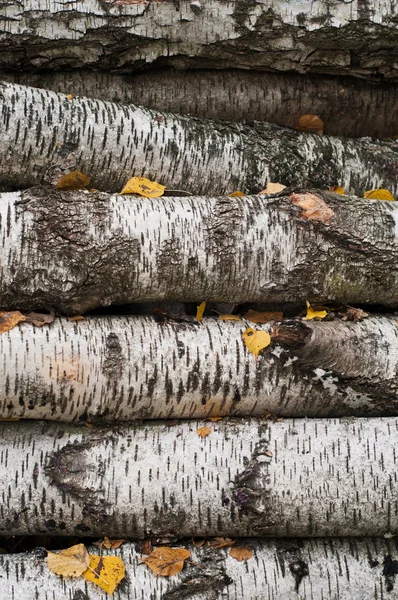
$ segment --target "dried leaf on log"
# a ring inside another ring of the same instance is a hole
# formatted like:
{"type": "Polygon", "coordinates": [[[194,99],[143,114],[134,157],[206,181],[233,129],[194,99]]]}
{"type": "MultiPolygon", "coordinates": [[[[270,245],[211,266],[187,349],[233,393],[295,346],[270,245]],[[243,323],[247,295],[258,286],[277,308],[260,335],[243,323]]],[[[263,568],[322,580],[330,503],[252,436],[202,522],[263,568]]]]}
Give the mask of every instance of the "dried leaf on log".
{"type": "Polygon", "coordinates": [[[84,189],[90,185],[91,181],[90,177],[79,171],[71,171],[60,178],[56,184],[56,188],[60,190],[64,190],[75,191],[84,189]]]}
{"type": "Polygon", "coordinates": [[[283,321],[283,313],[276,311],[271,312],[257,311],[250,309],[244,316],[244,318],[251,322],[259,324],[263,324],[267,323],[271,321],[283,321]]]}
{"type": "Polygon", "coordinates": [[[261,350],[267,347],[271,342],[271,338],[269,333],[265,331],[258,331],[250,327],[242,334],[242,338],[248,349],[253,355],[257,358],[261,350]]]}
{"type": "Polygon", "coordinates": [[[377,189],[373,190],[369,190],[364,192],[364,198],[371,199],[383,200],[390,201],[394,201],[395,199],[394,197],[389,190],[385,189],[377,189]]]}
{"type": "Polygon", "coordinates": [[[159,197],[163,195],[166,188],[165,186],[158,183],[150,180],[144,177],[133,177],[127,182],[119,194],[125,195],[126,194],[137,194],[149,198],[154,198],[159,197]]]}
{"type": "Polygon", "coordinates": [[[197,321],[201,321],[203,317],[204,312],[206,307],[206,303],[204,300],[198,307],[197,305],[196,319],[197,321]]]}
{"type": "Polygon", "coordinates": [[[299,206],[301,209],[301,217],[310,220],[318,221],[327,224],[329,224],[334,215],[334,213],[322,198],[313,193],[295,194],[295,193],[290,196],[293,204],[299,206]]]}
{"type": "Polygon", "coordinates": [[[237,541],[227,537],[216,537],[213,539],[208,541],[208,546],[209,546],[215,549],[219,549],[225,547],[229,547],[235,544],[236,542],[237,541]]]}
{"type": "Polygon", "coordinates": [[[185,560],[191,556],[190,551],[183,548],[158,547],[153,550],[149,556],[142,560],[156,575],[167,576],[172,576],[177,574],[183,569],[185,560]]]}
{"type": "Polygon", "coordinates": [[[196,433],[202,438],[206,437],[211,433],[212,429],[206,426],[200,427],[202,428],[197,429],[196,433]]]}
{"type": "Polygon", "coordinates": [[[270,194],[275,194],[280,192],[284,190],[286,187],[285,185],[279,183],[275,183],[269,182],[266,187],[266,188],[259,192],[259,194],[265,194],[263,195],[270,194]]]}
{"type": "Polygon", "coordinates": [[[308,133],[319,134],[319,135],[323,134],[324,130],[324,123],[321,118],[316,115],[307,114],[301,116],[298,123],[296,127],[297,130],[302,131],[308,133]]]}
{"type": "Polygon", "coordinates": [[[230,549],[229,555],[233,558],[240,562],[245,561],[253,557],[253,552],[250,548],[241,546],[243,547],[235,547],[230,549]]]}
{"type": "Polygon", "coordinates": [[[21,312],[17,311],[0,311],[0,335],[14,328],[19,322],[25,321],[25,316],[21,312]]]}
{"type": "Polygon", "coordinates": [[[89,564],[87,570],[83,572],[84,579],[97,585],[109,594],[113,594],[119,584],[125,576],[125,565],[121,558],[114,556],[101,556],[90,554],[89,557],[89,564]]]}
{"type": "Polygon", "coordinates": [[[304,316],[304,320],[311,320],[316,318],[319,319],[324,319],[327,315],[327,311],[325,310],[316,310],[318,309],[312,307],[308,301],[306,301],[307,309],[307,313],[305,317],[304,316]]]}
{"type": "Polygon", "coordinates": [[[78,544],[63,550],[58,553],[55,553],[48,551],[47,562],[49,568],[54,574],[70,577],[80,577],[87,569],[90,563],[90,558],[84,544],[78,544]]]}

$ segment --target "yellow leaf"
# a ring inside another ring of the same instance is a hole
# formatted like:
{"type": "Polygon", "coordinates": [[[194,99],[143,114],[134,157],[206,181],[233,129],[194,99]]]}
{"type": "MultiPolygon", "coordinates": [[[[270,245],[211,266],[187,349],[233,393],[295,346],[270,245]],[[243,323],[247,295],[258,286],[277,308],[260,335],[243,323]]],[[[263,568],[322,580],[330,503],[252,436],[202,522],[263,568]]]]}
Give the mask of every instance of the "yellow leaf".
{"type": "Polygon", "coordinates": [[[246,195],[243,192],[239,191],[234,191],[236,192],[233,192],[227,195],[230,197],[240,197],[246,195]]]}
{"type": "Polygon", "coordinates": [[[242,334],[242,338],[248,349],[253,355],[257,358],[261,350],[267,347],[271,343],[271,338],[268,332],[264,331],[257,331],[250,327],[242,334]]]}
{"type": "Polygon", "coordinates": [[[156,182],[154,182],[144,177],[132,177],[126,184],[123,188],[120,194],[138,194],[145,197],[150,198],[154,198],[159,197],[163,195],[166,188],[162,185],[156,182]]]}
{"type": "Polygon", "coordinates": [[[275,183],[269,182],[264,190],[263,190],[257,193],[260,194],[274,194],[282,191],[287,187],[284,185],[279,183],[275,183]]]}
{"type": "Polygon", "coordinates": [[[48,551],[47,562],[49,568],[54,574],[70,577],[80,577],[88,567],[90,563],[89,555],[84,545],[85,544],[78,544],[63,550],[58,553],[55,553],[48,551]]]}
{"type": "Polygon", "coordinates": [[[240,562],[243,561],[250,559],[253,555],[253,551],[250,548],[241,546],[243,547],[235,547],[230,549],[229,555],[233,558],[240,562]]]}
{"type": "Polygon", "coordinates": [[[201,321],[203,317],[204,312],[206,307],[206,302],[204,301],[197,307],[196,318],[197,321],[201,321]]]}
{"type": "Polygon", "coordinates": [[[331,191],[341,195],[344,195],[345,193],[345,189],[339,186],[331,186],[330,188],[329,186],[329,191],[331,191]]]}
{"type": "Polygon", "coordinates": [[[10,330],[15,327],[18,323],[26,320],[24,315],[18,311],[0,311],[0,334],[4,333],[10,330]]]}
{"type": "Polygon", "coordinates": [[[89,568],[83,573],[84,579],[97,585],[109,594],[113,594],[119,584],[125,576],[125,566],[123,561],[117,556],[101,556],[89,554],[89,568]]]}
{"type": "Polygon", "coordinates": [[[197,429],[197,434],[202,438],[206,437],[207,436],[211,433],[212,429],[206,426],[200,427],[202,428],[197,429]]]}
{"type": "Polygon", "coordinates": [[[86,188],[91,182],[90,178],[86,175],[78,171],[71,171],[60,178],[55,187],[60,190],[69,190],[71,191],[76,190],[80,190],[86,188]]]}
{"type": "Polygon", "coordinates": [[[183,568],[185,559],[189,558],[191,554],[189,550],[181,548],[158,547],[153,550],[149,556],[142,560],[156,575],[167,576],[171,576],[180,572],[183,568]]]}
{"type": "Polygon", "coordinates": [[[271,321],[279,321],[283,320],[283,312],[261,312],[250,309],[244,316],[244,318],[254,323],[262,324],[267,323],[271,321]]]}
{"type": "Polygon", "coordinates": [[[220,537],[216,537],[213,539],[208,541],[208,546],[209,546],[215,549],[219,549],[224,547],[228,547],[233,545],[237,542],[236,541],[229,538],[220,537]]]}
{"type": "Polygon", "coordinates": [[[218,318],[223,321],[241,321],[241,319],[238,315],[230,314],[220,314],[218,318]]]}
{"type": "Polygon", "coordinates": [[[71,94],[67,94],[66,97],[68,100],[72,100],[73,99],[73,95],[71,94]]]}
{"type": "Polygon", "coordinates": [[[297,130],[302,131],[309,133],[319,134],[319,135],[323,134],[324,127],[324,123],[321,118],[316,115],[307,114],[301,116],[298,123],[296,127],[297,130]]]}
{"type": "Polygon", "coordinates": [[[395,199],[391,192],[385,189],[377,189],[373,190],[365,191],[364,196],[364,198],[371,199],[385,200],[390,201],[394,201],[395,199]]]}
{"type": "Polygon", "coordinates": [[[325,318],[327,314],[327,310],[315,310],[313,309],[308,301],[306,301],[307,309],[307,313],[305,317],[304,316],[304,320],[311,320],[315,318],[317,318],[321,319],[325,318]]]}

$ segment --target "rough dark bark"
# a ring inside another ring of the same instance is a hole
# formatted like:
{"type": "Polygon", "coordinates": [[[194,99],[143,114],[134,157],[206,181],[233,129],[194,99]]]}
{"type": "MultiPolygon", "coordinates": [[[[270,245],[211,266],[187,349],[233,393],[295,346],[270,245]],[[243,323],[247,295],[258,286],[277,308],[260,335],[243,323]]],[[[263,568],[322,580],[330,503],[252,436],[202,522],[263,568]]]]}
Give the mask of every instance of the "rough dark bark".
{"type": "Polygon", "coordinates": [[[0,127],[0,185],[20,187],[55,182],[66,172],[77,169],[91,176],[93,186],[103,191],[119,191],[130,177],[143,175],[162,183],[169,189],[185,190],[197,194],[221,194],[239,189],[246,193],[257,193],[269,181],[292,185],[326,188],[333,185],[341,185],[346,191],[362,196],[365,190],[381,187],[388,188],[393,194],[398,192],[398,141],[374,142],[368,139],[352,140],[300,133],[290,129],[257,122],[249,125],[207,121],[153,111],[133,106],[122,106],[97,100],[68,98],[64,95],[39,89],[4,83],[0,85],[0,109],[3,121],[0,127]]]}
{"type": "Polygon", "coordinates": [[[246,350],[241,336],[246,327],[244,322],[223,322],[207,318],[200,322],[170,322],[159,324],[149,317],[111,317],[107,318],[91,318],[75,323],[57,319],[52,326],[41,328],[22,325],[0,336],[0,354],[3,358],[0,385],[0,419],[14,418],[43,419],[68,422],[112,423],[140,419],[204,418],[218,416],[263,416],[267,412],[286,417],[312,416],[393,415],[398,413],[398,329],[395,318],[373,317],[359,323],[289,321],[272,327],[272,344],[257,360],[246,350]]]}
{"type": "Polygon", "coordinates": [[[3,494],[0,510],[0,533],[9,535],[46,533],[94,536],[107,535],[118,537],[176,536],[180,537],[221,535],[258,537],[389,536],[398,534],[398,515],[396,491],[396,458],[398,450],[398,418],[352,419],[299,420],[272,423],[262,420],[224,420],[214,424],[209,435],[202,439],[196,431],[204,422],[184,421],[171,428],[163,422],[143,423],[132,427],[107,430],[72,427],[41,422],[0,423],[0,488],[3,494]]]}
{"type": "Polygon", "coordinates": [[[317,203],[329,211],[330,221],[327,225],[315,213],[311,219],[299,206],[293,204],[294,196],[219,198],[198,197],[149,199],[84,192],[60,192],[51,188],[34,188],[20,193],[0,195],[0,235],[2,251],[0,267],[0,308],[53,308],[61,312],[78,314],[99,306],[161,300],[248,302],[291,302],[295,303],[336,301],[351,304],[360,303],[398,305],[398,278],[397,203],[341,196],[328,192],[316,192],[317,203]]]}
{"type": "Polygon", "coordinates": [[[156,110],[190,115],[195,117],[233,121],[253,120],[270,122],[282,126],[296,127],[301,116],[307,114],[318,114],[325,123],[324,132],[328,135],[351,137],[369,136],[381,139],[398,135],[398,88],[396,84],[376,83],[347,77],[311,76],[300,74],[254,72],[239,70],[214,70],[180,71],[166,68],[152,70],[146,73],[122,74],[88,70],[29,72],[0,72],[0,79],[14,83],[38,87],[76,96],[84,96],[108,101],[140,105],[156,110]]]}
{"type": "MultiPolygon", "coordinates": [[[[172,546],[190,549],[191,555],[180,574],[168,578],[158,577],[139,561],[146,557],[135,550],[133,544],[124,544],[116,551],[103,550],[103,554],[118,555],[126,564],[126,576],[114,596],[117,600],[134,600],[141,598],[152,600],[318,600],[378,600],[382,598],[393,600],[397,593],[397,581],[398,553],[396,540],[372,539],[356,539],[268,540],[260,541],[247,538],[236,543],[253,549],[253,558],[241,563],[228,556],[229,548],[215,550],[206,546],[198,549],[191,544],[176,544],[172,546]]],[[[45,550],[39,549],[26,554],[0,555],[0,584],[4,599],[19,598],[26,600],[47,600],[51,598],[66,600],[108,600],[109,596],[98,587],[81,578],[75,579],[58,577],[48,570],[45,550]]],[[[88,549],[92,554],[98,554],[98,547],[88,549]]]]}
{"type": "Polygon", "coordinates": [[[270,4],[264,0],[258,2],[213,0],[194,3],[190,1],[138,3],[86,0],[83,4],[52,0],[42,6],[30,0],[21,4],[12,0],[0,8],[0,64],[4,67],[29,69],[97,66],[110,70],[129,71],[155,64],[183,67],[231,67],[339,74],[351,74],[361,77],[383,77],[393,79],[398,77],[397,63],[398,43],[395,5],[384,0],[356,0],[347,4],[340,0],[331,4],[323,0],[317,0],[310,5],[302,0],[294,3],[282,0],[270,4]]]}

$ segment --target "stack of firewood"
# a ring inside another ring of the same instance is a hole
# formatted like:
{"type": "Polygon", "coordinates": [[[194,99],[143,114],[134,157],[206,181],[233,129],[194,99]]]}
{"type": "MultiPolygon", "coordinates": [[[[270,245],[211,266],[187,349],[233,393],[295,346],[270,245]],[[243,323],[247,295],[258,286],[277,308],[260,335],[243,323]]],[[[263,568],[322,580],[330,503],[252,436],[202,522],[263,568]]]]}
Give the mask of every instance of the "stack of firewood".
{"type": "MultiPolygon", "coordinates": [[[[393,201],[378,200],[377,189],[398,200],[398,117],[397,70],[391,58],[398,50],[397,23],[390,5],[382,2],[363,9],[360,2],[314,3],[310,17],[304,4],[212,0],[174,3],[115,1],[17,3],[12,0],[0,8],[0,106],[0,545],[29,536],[50,541],[51,550],[99,540],[101,556],[119,556],[125,569],[113,597],[123,600],[376,600],[397,597],[398,551],[394,536],[398,535],[398,323],[398,209],[393,201]],[[163,196],[119,194],[131,177],[145,177],[166,187],[163,196]],[[186,556],[150,571],[148,557],[159,548],[186,548],[186,556]],[[126,540],[113,545],[107,538],[126,540]]],[[[49,568],[46,551],[39,547],[31,552],[0,554],[0,600],[106,600],[106,572],[97,564],[89,581],[49,568]]]]}

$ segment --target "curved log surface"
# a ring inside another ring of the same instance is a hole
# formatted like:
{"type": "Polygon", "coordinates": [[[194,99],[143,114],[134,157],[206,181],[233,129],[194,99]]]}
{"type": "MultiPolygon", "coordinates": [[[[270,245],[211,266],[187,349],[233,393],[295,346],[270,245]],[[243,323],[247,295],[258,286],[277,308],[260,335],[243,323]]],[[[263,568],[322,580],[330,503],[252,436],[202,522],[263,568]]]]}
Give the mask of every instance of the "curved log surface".
{"type": "Polygon", "coordinates": [[[314,205],[320,210],[307,211],[296,195],[210,198],[206,197],[162,198],[149,199],[84,192],[61,192],[51,188],[35,188],[19,193],[1,194],[0,199],[0,307],[29,309],[42,307],[53,308],[59,312],[80,314],[98,306],[163,300],[246,302],[328,302],[398,305],[398,274],[397,203],[342,196],[327,192],[315,192],[314,205]]]}
{"type": "Polygon", "coordinates": [[[396,60],[398,52],[396,13],[393,4],[384,0],[355,0],[349,3],[339,0],[331,4],[324,0],[318,0],[309,5],[303,0],[293,3],[283,0],[262,0],[251,5],[243,0],[210,0],[196,4],[186,0],[176,2],[142,2],[86,0],[83,4],[51,0],[42,5],[31,0],[21,3],[11,0],[0,8],[0,63],[3,67],[25,69],[97,66],[109,70],[129,71],[155,64],[183,67],[258,68],[280,71],[317,72],[397,79],[398,71],[396,60]]]}
{"type": "Polygon", "coordinates": [[[0,86],[0,111],[2,115],[0,130],[0,184],[21,188],[37,184],[56,183],[64,173],[77,169],[91,177],[91,185],[103,191],[119,192],[131,176],[145,176],[164,184],[169,190],[184,190],[198,195],[230,193],[237,189],[247,193],[257,193],[270,181],[291,185],[326,188],[339,184],[347,191],[362,196],[365,190],[381,187],[398,194],[398,141],[376,142],[368,139],[350,140],[303,133],[256,121],[250,125],[208,121],[153,111],[131,105],[127,106],[84,98],[71,98],[54,92],[11,84],[3,82],[0,86]]]}
{"type": "Polygon", "coordinates": [[[109,430],[69,427],[42,422],[0,423],[0,488],[3,494],[0,509],[0,534],[8,535],[52,533],[64,535],[129,537],[166,536],[188,537],[221,535],[258,537],[387,536],[398,535],[397,477],[398,419],[394,418],[297,420],[272,423],[260,420],[228,420],[214,423],[208,437],[201,438],[196,429],[204,423],[182,422],[176,427],[167,427],[164,422],[144,423],[132,427],[109,430]]]}
{"type": "Polygon", "coordinates": [[[281,126],[297,127],[300,117],[306,114],[317,114],[324,120],[324,134],[345,137],[369,136],[380,139],[398,136],[398,118],[397,85],[384,83],[377,84],[363,80],[345,77],[318,76],[307,76],[302,74],[257,72],[238,70],[211,70],[183,71],[164,68],[132,74],[119,74],[85,69],[32,72],[0,72],[0,80],[52,90],[59,93],[96,98],[106,101],[140,105],[154,110],[190,115],[194,117],[232,121],[254,120],[271,122],[281,126]]]}
{"type": "MultiPolygon", "coordinates": [[[[396,594],[396,570],[398,562],[397,544],[394,540],[374,539],[343,539],[283,540],[243,540],[244,545],[252,549],[254,557],[244,562],[239,562],[229,556],[229,548],[217,550],[205,547],[198,549],[191,544],[183,544],[191,553],[191,558],[185,564],[182,572],[169,578],[158,577],[139,561],[145,556],[136,551],[132,544],[124,544],[116,551],[103,550],[104,555],[117,555],[125,562],[126,576],[113,596],[117,600],[180,600],[185,597],[194,600],[331,600],[346,598],[352,600],[374,600],[394,598],[396,594]]],[[[47,566],[46,552],[41,549],[30,553],[9,555],[0,555],[0,584],[5,599],[21,597],[25,600],[47,600],[51,598],[61,598],[65,600],[108,600],[109,596],[98,587],[80,578],[61,578],[50,572],[47,566]]],[[[97,546],[88,549],[93,554],[99,554],[97,546]]]]}
{"type": "Polygon", "coordinates": [[[0,354],[2,358],[2,377],[0,381],[0,418],[21,418],[76,422],[112,423],[140,419],[202,418],[220,416],[263,416],[267,412],[286,417],[371,415],[386,416],[398,413],[398,329],[395,318],[373,317],[359,323],[287,322],[274,327],[272,345],[256,359],[245,347],[241,336],[246,327],[244,322],[222,322],[212,319],[188,323],[170,322],[159,324],[149,317],[98,317],[75,323],[60,318],[48,327],[39,328],[24,324],[0,336],[0,354]]]}

